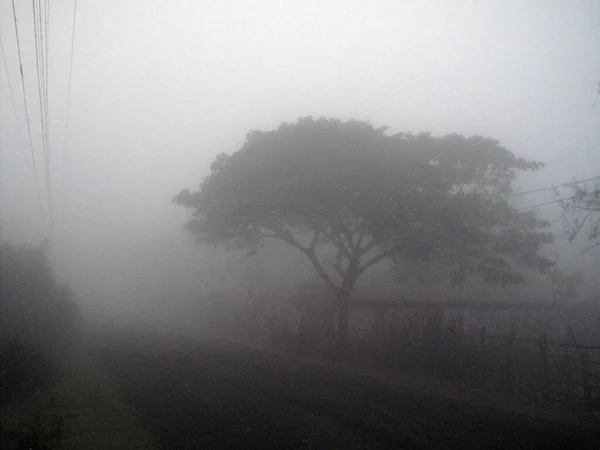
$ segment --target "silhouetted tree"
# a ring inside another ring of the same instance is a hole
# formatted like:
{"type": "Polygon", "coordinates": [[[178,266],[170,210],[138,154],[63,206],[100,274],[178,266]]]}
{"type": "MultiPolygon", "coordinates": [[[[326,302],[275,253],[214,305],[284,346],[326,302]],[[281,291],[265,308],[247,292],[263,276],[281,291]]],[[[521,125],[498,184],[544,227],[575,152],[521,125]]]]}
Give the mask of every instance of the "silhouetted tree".
{"type": "Polygon", "coordinates": [[[174,199],[174,203],[194,209],[186,227],[204,243],[213,244],[225,243],[254,253],[265,239],[278,239],[303,253],[312,264],[317,274],[333,291],[338,312],[338,334],[343,341],[347,337],[350,295],[360,276],[370,267],[385,259],[421,258],[442,260],[456,268],[455,283],[475,270],[490,279],[516,283],[522,280],[520,273],[512,269],[514,264],[522,263],[545,271],[552,263],[537,253],[543,244],[552,240],[552,235],[538,231],[548,224],[537,220],[534,211],[518,211],[506,200],[517,170],[536,170],[540,164],[518,158],[493,140],[481,137],[415,135],[402,133],[388,136],[386,128],[374,128],[370,123],[307,117],[292,124],[282,123],[276,131],[250,131],[242,148],[231,155],[218,154],[198,192],[183,190],[174,199]],[[323,256],[335,251],[335,261],[329,265],[323,256]]]}
{"type": "Polygon", "coordinates": [[[587,238],[593,248],[600,245],[600,175],[597,182],[578,185],[572,187],[572,195],[559,202],[563,211],[563,217],[569,240],[573,242],[588,225],[588,232],[587,238]]]}
{"type": "Polygon", "coordinates": [[[48,261],[44,245],[36,246],[30,245],[16,246],[0,243],[0,355],[2,362],[0,373],[0,382],[4,395],[20,390],[26,390],[50,381],[56,375],[53,365],[53,358],[50,353],[67,334],[77,318],[78,312],[72,293],[67,285],[57,284],[48,261]]]}

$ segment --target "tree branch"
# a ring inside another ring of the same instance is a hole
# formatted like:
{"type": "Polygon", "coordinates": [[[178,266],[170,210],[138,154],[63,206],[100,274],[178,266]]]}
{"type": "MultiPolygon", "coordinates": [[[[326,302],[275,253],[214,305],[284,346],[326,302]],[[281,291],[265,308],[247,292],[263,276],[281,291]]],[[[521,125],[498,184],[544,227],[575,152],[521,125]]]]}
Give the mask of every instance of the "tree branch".
{"type": "Polygon", "coordinates": [[[363,247],[361,248],[356,249],[358,250],[357,252],[359,257],[365,255],[377,245],[379,244],[380,240],[374,237],[363,247]]]}
{"type": "Polygon", "coordinates": [[[328,231],[322,231],[333,243],[342,253],[343,255],[349,259],[351,259],[352,255],[344,243],[338,231],[334,229],[335,235],[328,231]]]}
{"type": "MultiPolygon", "coordinates": [[[[282,226],[269,220],[266,225],[274,232],[273,236],[286,242],[299,250],[307,256],[318,274],[324,281],[336,294],[339,292],[339,288],[334,283],[324,269],[314,251],[314,248],[306,248],[302,246],[296,241],[291,233],[282,226]]],[[[312,240],[315,240],[314,235],[312,240]]]]}
{"type": "Polygon", "coordinates": [[[301,246],[294,238],[291,232],[283,226],[273,222],[269,221],[268,220],[267,225],[274,233],[274,234],[268,237],[273,237],[278,238],[282,240],[296,248],[304,252],[308,249],[301,246]]]}
{"type": "Polygon", "coordinates": [[[588,211],[586,215],[583,220],[579,223],[575,230],[569,235],[569,241],[572,242],[577,236],[581,230],[591,214],[592,211],[588,211]]]}
{"type": "Polygon", "coordinates": [[[378,263],[384,259],[390,256],[400,248],[398,246],[394,246],[380,254],[371,258],[367,261],[363,265],[358,271],[358,276],[362,275],[366,269],[378,263]]]}
{"type": "Polygon", "coordinates": [[[331,266],[342,279],[344,279],[346,278],[346,274],[339,265],[331,263],[330,261],[327,261],[330,266],[331,266]]]}
{"type": "Polygon", "coordinates": [[[316,222],[309,219],[309,221],[314,230],[314,234],[309,247],[312,252],[315,248],[318,241],[318,239],[321,233],[322,223],[322,221],[316,221],[316,222]]]}
{"type": "Polygon", "coordinates": [[[301,251],[307,255],[307,256],[313,265],[317,273],[333,291],[337,294],[339,293],[339,287],[334,284],[329,276],[325,271],[323,267],[317,257],[314,251],[305,249],[301,251]]]}
{"type": "Polygon", "coordinates": [[[355,248],[359,253],[362,250],[361,247],[364,236],[365,229],[363,228],[358,234],[356,241],[355,248]]]}
{"type": "Polygon", "coordinates": [[[338,221],[335,225],[336,228],[341,240],[344,236],[346,240],[345,246],[346,244],[348,251],[354,253],[355,249],[356,249],[353,242],[352,233],[350,229],[344,224],[338,221]]]}
{"type": "Polygon", "coordinates": [[[316,231],[315,229],[314,234],[309,247],[311,251],[315,249],[316,245],[316,244],[321,233],[317,229],[316,231]]]}

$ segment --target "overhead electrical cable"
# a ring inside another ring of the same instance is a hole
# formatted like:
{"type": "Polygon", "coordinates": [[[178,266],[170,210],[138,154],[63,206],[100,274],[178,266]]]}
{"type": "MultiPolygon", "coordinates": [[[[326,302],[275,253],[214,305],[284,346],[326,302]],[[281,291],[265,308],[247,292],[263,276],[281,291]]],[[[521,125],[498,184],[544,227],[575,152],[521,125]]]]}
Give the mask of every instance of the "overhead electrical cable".
{"type": "Polygon", "coordinates": [[[592,148],[600,146],[600,142],[597,142],[577,151],[558,157],[549,161],[545,162],[546,165],[574,156],[578,154],[583,153],[592,149],[592,148]]]}
{"type": "MultiPolygon", "coordinates": [[[[46,75],[45,82],[46,82],[45,89],[46,93],[48,93],[48,77],[49,69],[48,71],[49,59],[49,34],[50,12],[50,5],[49,0],[46,0],[45,3],[45,35],[45,55],[46,53],[45,68],[46,75]]],[[[46,113],[48,117],[48,107],[46,113]]],[[[48,99],[48,94],[46,94],[46,95],[48,99]]]]}
{"type": "Polygon", "coordinates": [[[0,33],[0,51],[2,54],[3,62],[7,77],[7,82],[9,89],[10,94],[17,126],[17,130],[19,135],[19,138],[22,142],[22,129],[20,121],[18,112],[17,111],[15,98],[13,89],[12,88],[12,84],[10,78],[9,71],[4,48],[1,35],[0,33]]]}
{"type": "Polygon", "coordinates": [[[46,129],[45,136],[47,151],[47,160],[46,164],[48,188],[51,232],[53,232],[54,224],[53,201],[53,195],[51,175],[51,162],[50,157],[51,153],[50,138],[49,105],[48,82],[48,75],[49,53],[48,49],[49,37],[49,28],[50,6],[49,0],[45,0],[44,17],[44,46],[42,54],[44,55],[43,65],[44,67],[44,86],[45,108],[45,115],[46,129]]]}
{"type": "Polygon", "coordinates": [[[41,54],[42,50],[40,47],[40,41],[42,38],[39,17],[39,12],[36,6],[35,0],[33,0],[33,13],[35,46],[38,92],[38,100],[40,111],[40,118],[42,134],[42,144],[44,159],[44,163],[46,163],[47,151],[45,143],[45,113],[43,89],[43,61],[40,65],[40,61],[43,57],[41,54]]]}
{"type": "Polygon", "coordinates": [[[30,152],[32,160],[32,164],[34,173],[37,196],[42,219],[45,225],[46,221],[39,184],[39,180],[35,158],[35,154],[33,148],[31,130],[30,120],[25,87],[24,76],[20,43],[15,5],[15,0],[12,0],[12,7],[17,47],[19,62],[19,67],[21,78],[22,91],[26,118],[30,152]]]}
{"type": "Polygon", "coordinates": [[[563,201],[575,199],[576,197],[577,196],[572,196],[570,197],[562,198],[555,200],[541,203],[533,205],[515,208],[518,210],[534,209],[535,208],[553,204],[559,203],[563,201]]]}
{"type": "Polygon", "coordinates": [[[40,110],[40,117],[42,136],[42,145],[44,157],[44,162],[46,189],[47,190],[51,232],[53,227],[52,186],[51,187],[50,168],[49,129],[48,110],[47,73],[46,69],[48,56],[45,44],[47,41],[47,31],[46,27],[48,10],[44,10],[39,0],[32,0],[36,57],[36,62],[38,85],[38,94],[40,110]]]}
{"type": "Polygon", "coordinates": [[[541,192],[548,190],[552,190],[559,187],[563,187],[577,184],[600,180],[600,176],[595,176],[586,179],[576,180],[556,185],[540,188],[524,191],[519,192],[510,194],[510,196],[519,196],[526,195],[534,193],[541,192]]]}
{"type": "MultiPolygon", "coordinates": [[[[70,112],[71,98],[72,76],[74,53],[75,36],[75,32],[77,13],[77,0],[74,0],[73,15],[72,21],[71,40],[71,46],[70,59],[68,80],[67,103],[66,117],[65,124],[64,143],[65,149],[64,158],[66,163],[67,152],[68,148],[68,136],[69,132],[70,112]]],[[[65,166],[63,163],[63,171],[65,166]]]]}
{"type": "MultiPolygon", "coordinates": [[[[48,68],[49,62],[49,34],[50,12],[50,5],[49,0],[45,0],[45,5],[45,70],[45,74],[46,72],[45,81],[46,111],[45,109],[47,127],[47,134],[46,136],[48,148],[50,152],[50,137],[49,127],[50,129],[49,120],[49,92],[48,88],[49,72],[48,68]]],[[[50,163],[50,157],[48,154],[48,171],[51,168],[50,163]]]]}

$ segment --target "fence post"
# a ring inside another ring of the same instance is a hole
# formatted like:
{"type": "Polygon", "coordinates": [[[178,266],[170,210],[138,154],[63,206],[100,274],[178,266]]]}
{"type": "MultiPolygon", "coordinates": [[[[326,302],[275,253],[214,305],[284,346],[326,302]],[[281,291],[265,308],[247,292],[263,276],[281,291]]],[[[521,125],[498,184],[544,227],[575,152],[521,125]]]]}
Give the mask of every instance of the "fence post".
{"type": "Polygon", "coordinates": [[[542,387],[541,385],[541,398],[546,399],[549,392],[549,377],[548,354],[548,347],[547,334],[543,333],[540,338],[540,355],[541,359],[540,364],[542,387]]]}
{"type": "Polygon", "coordinates": [[[583,352],[582,363],[584,390],[585,401],[587,412],[591,413],[593,408],[592,399],[592,387],[590,383],[589,356],[589,349],[585,346],[585,351],[583,352]]]}
{"type": "Polygon", "coordinates": [[[565,348],[565,370],[566,380],[567,398],[567,402],[570,404],[573,400],[573,388],[572,373],[570,353],[570,349],[567,345],[565,348]]]}
{"type": "Polygon", "coordinates": [[[469,369],[469,375],[476,385],[484,386],[486,384],[486,380],[488,360],[486,350],[487,338],[485,326],[481,326],[479,330],[479,334],[478,338],[480,347],[475,349],[476,361],[471,361],[467,362],[469,369]]]}
{"type": "Polygon", "coordinates": [[[589,356],[589,351],[588,347],[583,348],[577,341],[571,327],[568,327],[567,331],[572,340],[580,358],[581,366],[582,378],[583,392],[585,407],[589,413],[591,412],[593,407],[592,402],[592,386],[590,385],[589,356]]]}
{"type": "Polygon", "coordinates": [[[507,390],[510,394],[514,394],[514,341],[516,333],[516,329],[514,327],[510,332],[507,344],[506,353],[506,374],[507,390]]]}

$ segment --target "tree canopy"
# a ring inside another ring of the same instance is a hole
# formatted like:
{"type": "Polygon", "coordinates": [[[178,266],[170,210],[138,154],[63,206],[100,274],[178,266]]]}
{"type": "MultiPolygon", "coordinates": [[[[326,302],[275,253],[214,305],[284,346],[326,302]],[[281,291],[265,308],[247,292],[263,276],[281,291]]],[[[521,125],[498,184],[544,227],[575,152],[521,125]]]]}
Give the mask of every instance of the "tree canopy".
{"type": "Polygon", "coordinates": [[[439,137],[430,134],[388,133],[388,127],[376,128],[366,122],[306,117],[292,123],[283,123],[274,131],[250,131],[242,148],[230,155],[220,153],[212,164],[210,173],[197,191],[182,190],[173,201],[194,211],[186,227],[203,242],[211,244],[224,243],[253,252],[267,239],[280,239],[305,254],[319,275],[335,294],[340,310],[339,324],[341,334],[347,325],[347,305],[354,285],[365,270],[385,259],[440,260],[456,269],[453,281],[458,283],[468,273],[479,272],[492,281],[518,282],[523,280],[515,265],[522,264],[545,271],[553,264],[538,254],[541,247],[553,238],[542,229],[549,224],[537,219],[534,211],[521,211],[512,207],[507,199],[518,171],[536,170],[541,164],[517,157],[494,140],[478,136],[466,137],[455,134],[439,137]],[[337,255],[330,265],[324,255],[329,250],[337,255]]]}
{"type": "Polygon", "coordinates": [[[46,345],[52,343],[68,331],[78,316],[78,311],[70,286],[57,282],[51,268],[44,245],[27,245],[17,246],[4,243],[0,245],[0,323],[2,331],[2,345],[6,344],[4,339],[13,337],[46,345]]]}
{"type": "Polygon", "coordinates": [[[600,176],[597,182],[574,186],[572,189],[572,195],[568,197],[560,202],[563,210],[563,217],[565,220],[569,240],[572,241],[580,234],[584,227],[588,226],[588,230],[587,238],[593,247],[600,246],[600,176]]]}

